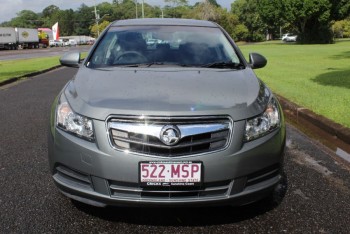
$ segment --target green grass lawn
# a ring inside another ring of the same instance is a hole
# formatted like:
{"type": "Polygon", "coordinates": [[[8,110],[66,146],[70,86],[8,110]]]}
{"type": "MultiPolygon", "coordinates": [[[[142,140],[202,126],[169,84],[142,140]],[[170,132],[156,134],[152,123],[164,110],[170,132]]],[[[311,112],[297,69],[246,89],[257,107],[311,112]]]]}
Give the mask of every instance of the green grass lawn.
{"type": "Polygon", "coordinates": [[[336,43],[328,45],[305,45],[289,44],[278,42],[239,45],[243,53],[248,58],[248,52],[257,52],[262,54],[269,60],[266,68],[255,70],[256,74],[276,93],[294,102],[345,126],[350,127],[350,41],[340,41],[336,43]]]}
{"type": "Polygon", "coordinates": [[[12,60],[6,61],[0,61],[0,82],[11,78],[16,77],[24,76],[31,73],[44,70],[55,66],[59,65],[59,57],[54,57],[39,58],[29,59],[12,60]]]}
{"type": "MultiPolygon", "coordinates": [[[[45,70],[51,68],[60,64],[59,61],[60,56],[56,56],[52,57],[46,57],[27,59],[12,60],[4,61],[0,61],[0,82],[16,77],[21,77],[26,75],[32,73],[45,70]]],[[[80,54],[82,59],[86,57],[88,52],[84,52],[80,54]]]]}

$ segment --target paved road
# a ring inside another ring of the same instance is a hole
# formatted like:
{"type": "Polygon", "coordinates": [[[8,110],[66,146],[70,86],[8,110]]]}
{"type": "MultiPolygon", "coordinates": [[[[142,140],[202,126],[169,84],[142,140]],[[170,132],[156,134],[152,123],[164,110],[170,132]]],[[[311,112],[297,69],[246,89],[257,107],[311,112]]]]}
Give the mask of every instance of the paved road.
{"type": "Polygon", "coordinates": [[[309,139],[289,125],[285,165],[286,178],[281,185],[273,203],[261,202],[242,207],[194,208],[153,209],[145,208],[95,208],[73,202],[61,195],[55,187],[48,168],[46,138],[50,105],[58,91],[77,70],[62,68],[5,88],[0,89],[0,233],[121,233],[267,233],[350,233],[350,174],[348,165],[337,161],[332,153],[317,143],[309,139]]]}
{"type": "Polygon", "coordinates": [[[85,46],[69,47],[57,47],[47,48],[33,49],[11,50],[0,50],[0,61],[8,60],[25,59],[32,58],[45,57],[60,56],[70,51],[75,51],[86,52],[92,47],[88,45],[83,45],[85,46]]]}

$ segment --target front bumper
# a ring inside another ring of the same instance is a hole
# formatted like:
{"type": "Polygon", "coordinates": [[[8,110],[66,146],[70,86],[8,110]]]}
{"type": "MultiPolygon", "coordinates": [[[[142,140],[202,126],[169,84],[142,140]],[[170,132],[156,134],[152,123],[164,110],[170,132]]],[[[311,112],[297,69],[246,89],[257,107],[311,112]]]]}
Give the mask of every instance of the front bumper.
{"type": "Polygon", "coordinates": [[[139,171],[138,166],[140,161],[164,161],[165,159],[152,156],[145,156],[117,151],[111,147],[108,141],[104,121],[94,121],[96,137],[96,143],[88,142],[66,133],[58,129],[52,128],[53,132],[49,135],[49,156],[50,168],[56,185],[67,197],[95,206],[117,205],[136,206],[197,206],[226,204],[241,205],[253,202],[260,199],[269,194],[279,182],[281,178],[281,167],[283,163],[283,159],[285,140],[285,130],[284,126],[268,135],[253,141],[243,144],[239,134],[244,130],[244,121],[235,122],[233,131],[235,133],[229,147],[223,151],[201,155],[196,155],[177,158],[168,158],[167,161],[198,161],[203,162],[204,169],[203,186],[188,190],[168,188],[157,189],[153,188],[141,188],[138,184],[139,171]]]}

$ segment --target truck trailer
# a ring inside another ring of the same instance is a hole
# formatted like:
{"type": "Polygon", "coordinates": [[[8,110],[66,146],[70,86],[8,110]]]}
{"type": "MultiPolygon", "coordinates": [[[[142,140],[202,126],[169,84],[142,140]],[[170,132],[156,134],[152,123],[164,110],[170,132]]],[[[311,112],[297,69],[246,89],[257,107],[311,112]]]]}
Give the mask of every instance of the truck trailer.
{"type": "Polygon", "coordinates": [[[16,28],[4,27],[0,27],[0,49],[5,49],[12,50],[20,48],[27,49],[38,48],[41,46],[40,45],[45,48],[48,46],[48,35],[37,29],[27,28],[16,28]]]}
{"type": "Polygon", "coordinates": [[[0,27],[0,49],[4,49],[13,50],[18,48],[17,35],[15,28],[5,27],[0,27]]]}
{"type": "Polygon", "coordinates": [[[22,47],[23,49],[30,48],[39,48],[39,42],[38,31],[37,29],[21,28],[16,28],[17,35],[18,39],[18,45],[22,47]]]}

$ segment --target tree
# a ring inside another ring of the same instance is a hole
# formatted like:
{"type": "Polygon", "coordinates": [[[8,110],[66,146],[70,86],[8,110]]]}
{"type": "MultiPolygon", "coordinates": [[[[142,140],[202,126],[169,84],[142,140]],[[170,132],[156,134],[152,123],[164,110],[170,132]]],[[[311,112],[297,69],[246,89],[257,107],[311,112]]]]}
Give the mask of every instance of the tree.
{"type": "Polygon", "coordinates": [[[301,43],[330,43],[333,41],[333,37],[331,27],[331,21],[342,19],[350,14],[350,2],[347,0],[317,0],[319,1],[311,0],[259,0],[259,13],[265,24],[270,26],[277,22],[285,27],[289,22],[290,28],[295,30],[298,35],[298,41],[301,43]]]}
{"type": "Polygon", "coordinates": [[[60,10],[60,8],[54,5],[51,5],[45,8],[44,9],[42,12],[42,17],[46,18],[50,18],[50,16],[51,16],[55,13],[60,10]]]}
{"type": "Polygon", "coordinates": [[[23,10],[18,13],[17,12],[17,17],[13,18],[10,22],[10,25],[8,26],[14,27],[33,28],[35,28],[41,25],[41,23],[39,17],[35,12],[28,10],[23,10]]]}
{"type": "Polygon", "coordinates": [[[219,6],[218,7],[214,5],[208,0],[202,2],[195,4],[196,5],[183,16],[186,18],[190,18],[213,21],[217,23],[223,27],[230,35],[235,40],[242,40],[246,38],[248,34],[247,29],[244,25],[240,24],[238,16],[234,14],[229,12],[225,9],[224,9],[219,6]],[[243,30],[246,33],[242,33],[243,30]]]}
{"type": "Polygon", "coordinates": [[[135,11],[136,13],[136,6],[134,1],[132,0],[123,0],[123,2],[118,4],[114,4],[113,7],[113,9],[112,18],[116,20],[126,19],[135,18],[136,16],[135,11]]]}
{"type": "Polygon", "coordinates": [[[344,19],[350,15],[350,1],[346,0],[330,0],[331,4],[332,2],[331,11],[331,16],[332,20],[340,20],[344,19]]]}
{"type": "Polygon", "coordinates": [[[182,18],[182,16],[186,14],[186,12],[188,9],[188,1],[186,0],[164,0],[165,3],[169,3],[171,5],[166,5],[165,8],[165,13],[168,17],[173,18],[182,18]]]}
{"type": "Polygon", "coordinates": [[[346,19],[344,20],[337,21],[333,24],[332,28],[334,35],[335,38],[349,38],[350,36],[350,19],[346,19]]]}
{"type": "Polygon", "coordinates": [[[75,34],[74,32],[75,26],[75,14],[73,10],[71,9],[67,10],[63,10],[59,11],[57,17],[57,21],[55,22],[59,22],[60,34],[62,36],[67,36],[75,34]]]}
{"type": "Polygon", "coordinates": [[[164,0],[165,3],[170,3],[172,7],[179,6],[183,6],[188,4],[188,1],[186,0],[164,0]]]}
{"type": "Polygon", "coordinates": [[[113,9],[112,4],[111,4],[107,2],[103,2],[103,3],[97,5],[98,12],[101,18],[102,17],[104,16],[107,15],[111,16],[113,13],[113,9]]]}
{"type": "Polygon", "coordinates": [[[92,7],[88,7],[87,5],[83,4],[82,4],[75,13],[75,34],[80,35],[90,35],[90,26],[95,23],[94,22],[95,16],[93,12],[94,8],[92,7]]]}
{"type": "Polygon", "coordinates": [[[53,5],[51,5],[45,8],[44,9],[41,14],[41,19],[42,25],[40,26],[50,28],[60,19],[60,14],[61,10],[57,6],[53,5]]]}
{"type": "Polygon", "coordinates": [[[193,18],[203,20],[217,21],[220,17],[220,13],[215,6],[211,4],[208,0],[205,1],[196,5],[192,11],[193,18]]]}
{"type": "Polygon", "coordinates": [[[94,25],[90,27],[91,33],[92,36],[96,38],[98,37],[98,31],[99,29],[99,33],[103,32],[103,30],[111,23],[108,21],[104,21],[98,25],[98,28],[96,23],[95,25],[94,23],[94,25]]]}
{"type": "Polygon", "coordinates": [[[189,6],[185,5],[186,6],[179,6],[175,7],[165,6],[165,8],[163,10],[166,17],[171,18],[186,18],[188,17],[184,17],[189,14],[190,9],[189,6]]]}
{"type": "Polygon", "coordinates": [[[205,0],[207,1],[212,5],[216,7],[220,7],[220,6],[217,2],[216,0],[205,0]]]}
{"type": "Polygon", "coordinates": [[[231,12],[239,17],[239,21],[247,28],[248,32],[248,34],[246,40],[249,41],[261,41],[264,39],[265,35],[265,29],[264,24],[259,14],[258,9],[258,1],[260,0],[237,0],[232,3],[231,8],[231,12]]]}
{"type": "Polygon", "coordinates": [[[284,28],[288,28],[289,25],[286,19],[291,17],[287,14],[291,14],[291,12],[289,8],[288,10],[289,4],[286,4],[286,0],[259,0],[258,3],[258,12],[261,18],[261,19],[264,23],[269,35],[273,38],[274,36],[281,37],[281,29],[284,28]]]}
{"type": "Polygon", "coordinates": [[[320,0],[316,1],[310,0],[291,0],[289,1],[291,12],[289,15],[289,19],[292,24],[297,28],[299,34],[298,37],[299,42],[304,43],[330,43],[332,40],[332,36],[330,31],[331,11],[330,13],[331,5],[329,0],[320,0]]]}

